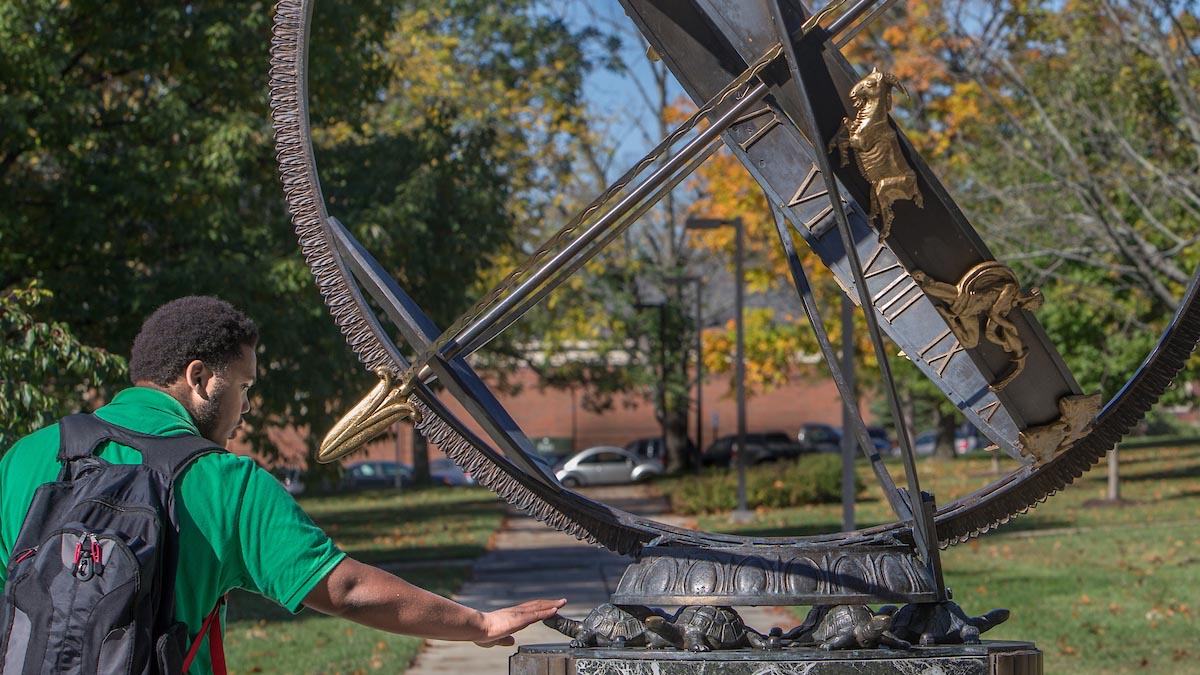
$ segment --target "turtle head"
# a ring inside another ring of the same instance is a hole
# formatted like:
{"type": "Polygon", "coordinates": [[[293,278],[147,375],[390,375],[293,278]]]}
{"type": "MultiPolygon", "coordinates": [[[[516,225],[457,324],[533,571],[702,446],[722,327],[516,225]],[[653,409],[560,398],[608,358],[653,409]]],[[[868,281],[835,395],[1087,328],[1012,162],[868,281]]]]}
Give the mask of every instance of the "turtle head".
{"type": "Polygon", "coordinates": [[[872,616],[868,621],[865,627],[865,634],[872,640],[876,640],[891,628],[893,621],[893,617],[891,613],[880,613],[872,616]]]}
{"type": "Polygon", "coordinates": [[[659,614],[655,614],[645,618],[644,623],[645,627],[648,632],[661,638],[672,645],[679,646],[682,642],[682,637],[681,633],[671,620],[666,617],[659,614]]]}
{"type": "Polygon", "coordinates": [[[556,615],[541,621],[544,625],[561,633],[569,637],[575,638],[580,634],[581,622],[560,615],[556,615]]]}

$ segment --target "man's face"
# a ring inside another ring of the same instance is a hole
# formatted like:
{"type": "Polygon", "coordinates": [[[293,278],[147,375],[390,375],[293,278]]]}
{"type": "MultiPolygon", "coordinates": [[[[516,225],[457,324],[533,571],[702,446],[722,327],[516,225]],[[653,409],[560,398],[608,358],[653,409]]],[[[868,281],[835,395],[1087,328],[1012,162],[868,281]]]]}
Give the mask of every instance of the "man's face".
{"type": "Polygon", "coordinates": [[[248,392],[255,380],[258,362],[252,346],[243,346],[241,356],[230,362],[222,373],[214,375],[207,387],[208,398],[190,411],[202,436],[223,447],[241,425],[242,418],[249,410],[248,392]]]}

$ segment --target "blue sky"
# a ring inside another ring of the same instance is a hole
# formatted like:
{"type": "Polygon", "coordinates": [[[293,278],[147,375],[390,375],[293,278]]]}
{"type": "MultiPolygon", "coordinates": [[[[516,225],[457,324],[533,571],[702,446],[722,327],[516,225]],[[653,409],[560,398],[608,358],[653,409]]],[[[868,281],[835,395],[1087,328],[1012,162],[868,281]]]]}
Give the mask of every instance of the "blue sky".
{"type": "MultiPolygon", "coordinates": [[[[577,26],[594,25],[607,32],[616,32],[622,43],[621,58],[629,69],[628,73],[616,73],[599,68],[589,76],[585,86],[585,93],[592,114],[607,121],[608,137],[616,146],[614,168],[618,174],[639,159],[660,140],[654,127],[655,112],[646,103],[635,80],[650,81],[649,62],[645,54],[645,43],[617,0],[563,0],[559,11],[571,23],[577,26]]],[[[671,79],[671,99],[682,95],[682,89],[671,79]]]]}

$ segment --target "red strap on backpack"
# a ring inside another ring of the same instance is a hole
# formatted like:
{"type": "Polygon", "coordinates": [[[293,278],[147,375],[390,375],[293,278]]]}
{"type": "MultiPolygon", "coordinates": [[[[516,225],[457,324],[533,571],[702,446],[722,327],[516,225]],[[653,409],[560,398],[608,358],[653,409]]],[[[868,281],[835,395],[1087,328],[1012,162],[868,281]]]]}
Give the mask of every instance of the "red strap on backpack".
{"type": "Polygon", "coordinates": [[[192,644],[183,662],[183,672],[186,673],[198,651],[201,642],[207,632],[209,638],[210,656],[214,675],[227,675],[223,646],[222,635],[219,617],[221,607],[225,604],[227,595],[223,595],[218,600],[215,607],[206,617],[198,634],[192,644]]]}

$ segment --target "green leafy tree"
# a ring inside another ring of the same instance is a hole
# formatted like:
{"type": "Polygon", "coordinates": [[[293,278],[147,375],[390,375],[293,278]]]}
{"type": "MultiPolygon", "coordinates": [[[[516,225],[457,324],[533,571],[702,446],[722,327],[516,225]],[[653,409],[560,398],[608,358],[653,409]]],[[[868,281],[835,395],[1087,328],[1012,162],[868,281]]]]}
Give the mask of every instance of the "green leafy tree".
{"type": "Polygon", "coordinates": [[[112,380],[125,374],[125,359],[101,349],[81,344],[64,323],[39,321],[34,314],[38,305],[51,296],[50,292],[32,283],[25,287],[11,290],[0,296],[0,426],[0,454],[21,437],[53,421],[62,415],[84,409],[90,396],[112,380]]]}
{"type": "MultiPolygon", "coordinates": [[[[39,308],[49,320],[69,325],[82,342],[125,354],[141,319],[173,296],[216,294],[245,309],[261,326],[263,354],[250,440],[269,454],[268,427],[288,424],[309,431],[309,454],[340,412],[369,388],[372,376],[363,373],[329,319],[294,240],[276,173],[267,101],[270,6],[262,3],[60,3],[42,0],[0,7],[0,200],[0,288],[24,287],[34,280],[55,294],[39,308]]],[[[518,250],[526,218],[536,218],[550,195],[535,188],[569,175],[570,167],[542,148],[572,123],[587,36],[544,16],[535,0],[492,3],[408,3],[385,11],[371,2],[317,3],[312,25],[311,101],[316,147],[331,211],[347,224],[442,326],[466,306],[490,268],[518,250]],[[402,48],[441,40],[449,46],[438,52],[402,48]],[[411,58],[434,58],[436,67],[409,68],[411,58]],[[450,91],[457,81],[476,98],[450,91]]]]}

